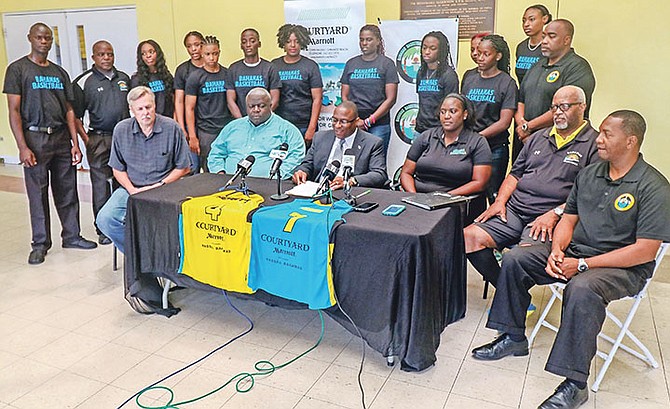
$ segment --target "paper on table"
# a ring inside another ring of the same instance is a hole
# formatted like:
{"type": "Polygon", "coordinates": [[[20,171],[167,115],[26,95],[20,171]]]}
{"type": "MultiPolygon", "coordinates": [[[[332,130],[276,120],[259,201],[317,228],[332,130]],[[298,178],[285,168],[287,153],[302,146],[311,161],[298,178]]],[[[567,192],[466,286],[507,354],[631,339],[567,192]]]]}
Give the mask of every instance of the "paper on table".
{"type": "Polygon", "coordinates": [[[294,186],[295,187],[285,192],[288,194],[293,196],[302,197],[306,197],[308,198],[314,196],[317,192],[319,184],[315,182],[311,181],[306,181],[305,183],[294,186]]]}

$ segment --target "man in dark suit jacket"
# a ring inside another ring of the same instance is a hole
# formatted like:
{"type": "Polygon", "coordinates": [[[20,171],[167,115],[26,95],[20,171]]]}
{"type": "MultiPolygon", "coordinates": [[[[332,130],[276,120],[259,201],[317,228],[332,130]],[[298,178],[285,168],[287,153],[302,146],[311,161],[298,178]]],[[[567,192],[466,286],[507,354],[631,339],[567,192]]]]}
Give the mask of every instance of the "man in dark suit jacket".
{"type": "MultiPolygon", "coordinates": [[[[301,164],[294,170],[293,181],[297,184],[305,183],[307,180],[318,181],[325,166],[335,160],[342,162],[347,155],[353,155],[355,159],[353,175],[350,179],[351,186],[382,187],[387,183],[386,159],[382,140],[374,135],[357,128],[358,112],[356,105],[349,101],[345,101],[335,109],[332,117],[333,129],[316,133],[311,146],[301,164]]],[[[331,189],[338,189],[344,186],[342,174],[344,166],[342,166],[338,175],[330,184],[331,189]]]]}

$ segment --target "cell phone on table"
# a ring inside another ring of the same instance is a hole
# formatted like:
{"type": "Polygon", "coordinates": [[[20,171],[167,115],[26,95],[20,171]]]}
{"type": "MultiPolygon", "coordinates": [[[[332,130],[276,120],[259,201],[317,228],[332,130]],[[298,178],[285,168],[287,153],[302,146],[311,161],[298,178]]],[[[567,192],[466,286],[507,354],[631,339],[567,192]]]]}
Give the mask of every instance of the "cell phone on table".
{"type": "Polygon", "coordinates": [[[357,212],[365,212],[363,213],[369,212],[378,207],[378,203],[372,202],[365,202],[360,204],[359,204],[354,207],[353,210],[357,212]]]}
{"type": "Polygon", "coordinates": [[[400,205],[394,204],[387,207],[387,208],[382,211],[382,215],[389,216],[396,216],[403,212],[406,208],[406,206],[404,205],[400,205]]]}

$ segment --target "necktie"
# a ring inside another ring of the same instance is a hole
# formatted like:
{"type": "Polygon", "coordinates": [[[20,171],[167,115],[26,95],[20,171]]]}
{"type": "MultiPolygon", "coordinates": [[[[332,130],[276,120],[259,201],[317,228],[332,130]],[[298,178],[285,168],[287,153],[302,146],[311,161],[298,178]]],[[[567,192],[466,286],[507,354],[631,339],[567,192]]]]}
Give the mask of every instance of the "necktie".
{"type": "Polygon", "coordinates": [[[336,143],[336,145],[333,157],[333,161],[337,160],[341,163],[343,159],[343,158],[345,139],[342,139],[338,141],[340,143],[336,143]]]}

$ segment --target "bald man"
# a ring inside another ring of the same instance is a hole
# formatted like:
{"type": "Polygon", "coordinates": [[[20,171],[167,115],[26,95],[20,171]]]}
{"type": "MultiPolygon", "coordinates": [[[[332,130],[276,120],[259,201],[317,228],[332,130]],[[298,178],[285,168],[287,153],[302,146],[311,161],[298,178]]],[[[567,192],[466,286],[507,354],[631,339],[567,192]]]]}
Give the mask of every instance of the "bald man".
{"type": "Polygon", "coordinates": [[[549,109],[552,103],[552,97],[559,88],[568,85],[575,85],[583,90],[586,97],[584,116],[588,120],[591,98],[595,88],[595,78],[592,70],[587,60],[576,54],[571,46],[574,35],[574,26],[570,21],[563,19],[558,19],[549,23],[544,29],[541,47],[543,57],[526,74],[520,86],[518,108],[515,115],[516,131],[522,143],[534,132],[552,125],[553,114],[549,109]]]}
{"type": "MultiPolygon", "coordinates": [[[[112,141],[112,133],[117,123],[124,119],[129,117],[129,110],[126,98],[129,90],[130,78],[126,73],[117,70],[114,66],[114,50],[111,44],[104,40],[94,43],[92,50],[92,59],[94,63],[91,69],[87,70],[74,80],[74,89],[75,101],[74,108],[77,118],[77,129],[85,144],[87,157],[90,168],[90,174],[92,189],[92,203],[95,218],[111,195],[111,188],[108,181],[112,176],[112,169],[108,164],[110,156],[112,141]],[[88,130],[84,129],[82,121],[87,111],[89,120],[88,130]]],[[[110,244],[111,240],[102,233],[96,225],[96,230],[98,234],[98,243],[103,245],[110,244]]]]}
{"type": "Polygon", "coordinates": [[[554,228],[563,213],[564,203],[580,170],[597,160],[596,132],[584,117],[586,106],[586,97],[581,89],[575,86],[566,86],[559,89],[554,96],[549,109],[552,114],[554,126],[534,133],[524,145],[508,176],[504,180],[492,205],[464,230],[466,252],[469,261],[484,278],[495,286],[500,272],[500,267],[491,249],[501,249],[517,244],[523,246],[538,242],[546,242],[551,240],[554,228]]]}
{"type": "Polygon", "coordinates": [[[72,108],[73,92],[69,76],[63,68],[46,59],[54,41],[52,30],[43,23],[36,23],[30,29],[27,38],[31,46],[31,53],[7,66],[3,92],[7,95],[10,126],[18,147],[20,161],[24,168],[24,178],[29,204],[32,233],[32,250],[28,258],[28,264],[39,264],[44,262],[46,254],[52,245],[49,200],[49,189],[50,183],[56,209],[62,224],[62,248],[93,249],[97,244],[80,236],[79,203],[76,176],[76,166],[82,158],[78,143],[74,112],[72,108]]]}
{"type": "Polygon", "coordinates": [[[301,162],[305,155],[305,145],[302,135],[297,127],[272,112],[272,99],[269,91],[261,87],[250,90],[246,97],[246,108],[247,116],[233,120],[223,128],[213,143],[207,160],[210,172],[215,173],[232,174],[236,171],[238,163],[251,154],[256,158],[249,176],[268,177],[274,159],[269,156],[271,151],[284,143],[288,143],[288,153],[279,170],[284,179],[291,178],[293,170],[301,162]]]}

